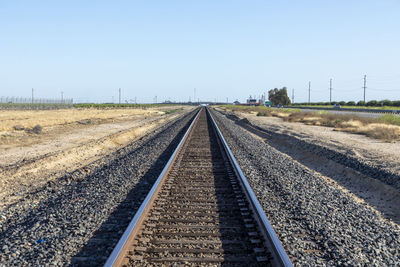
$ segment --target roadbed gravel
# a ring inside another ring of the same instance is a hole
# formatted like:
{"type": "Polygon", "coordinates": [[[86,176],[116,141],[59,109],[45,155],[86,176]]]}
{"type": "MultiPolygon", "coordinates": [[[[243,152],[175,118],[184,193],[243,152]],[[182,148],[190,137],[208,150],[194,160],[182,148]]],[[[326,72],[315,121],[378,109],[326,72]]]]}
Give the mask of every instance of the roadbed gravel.
{"type": "Polygon", "coordinates": [[[153,184],[175,148],[194,115],[193,111],[160,127],[152,133],[106,157],[99,160],[87,166],[48,183],[20,201],[2,210],[0,214],[0,238],[1,242],[0,251],[0,266],[33,266],[100,265],[104,262],[153,184]],[[131,209],[130,215],[125,213],[123,217],[113,217],[121,207],[128,205],[131,209]]]}
{"type": "Polygon", "coordinates": [[[242,127],[237,117],[217,111],[213,111],[217,122],[248,180],[288,254],[295,266],[336,266],[340,265],[357,266],[392,266],[400,263],[400,228],[390,220],[385,218],[377,211],[368,206],[365,202],[357,200],[352,194],[341,187],[333,180],[305,166],[286,154],[279,151],[242,127]]]}

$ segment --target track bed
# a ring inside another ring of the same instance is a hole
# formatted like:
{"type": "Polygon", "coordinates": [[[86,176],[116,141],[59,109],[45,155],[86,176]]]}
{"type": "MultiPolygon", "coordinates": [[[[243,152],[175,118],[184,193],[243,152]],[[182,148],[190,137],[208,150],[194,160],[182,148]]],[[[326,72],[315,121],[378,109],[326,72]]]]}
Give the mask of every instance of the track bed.
{"type": "Polygon", "coordinates": [[[211,120],[204,108],[199,115],[181,148],[176,155],[171,166],[166,173],[166,177],[160,183],[148,205],[144,210],[145,215],[137,223],[135,228],[121,250],[116,261],[107,261],[117,265],[142,266],[178,263],[189,265],[204,265],[243,266],[244,264],[254,266],[265,266],[272,262],[272,255],[268,250],[263,236],[260,232],[251,208],[239,182],[234,170],[218,137],[211,120]]]}

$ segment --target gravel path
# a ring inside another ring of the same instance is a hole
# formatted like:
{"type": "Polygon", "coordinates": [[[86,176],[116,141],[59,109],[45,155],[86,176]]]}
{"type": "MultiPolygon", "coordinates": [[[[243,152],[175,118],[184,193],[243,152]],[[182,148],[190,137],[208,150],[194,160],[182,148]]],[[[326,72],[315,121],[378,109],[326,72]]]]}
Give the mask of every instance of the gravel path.
{"type": "Polygon", "coordinates": [[[70,264],[72,256],[76,255],[73,263],[95,265],[102,264],[110,252],[137,209],[172,153],[194,114],[192,112],[180,118],[161,127],[151,134],[105,158],[90,165],[47,184],[22,201],[3,210],[0,215],[0,256],[0,266],[47,265],[61,266],[70,264]],[[132,209],[130,214],[124,214],[124,218],[118,218],[117,223],[110,224],[110,214],[128,203],[132,209]],[[94,233],[99,234],[102,230],[110,234],[105,238],[96,240],[92,237],[94,233]],[[86,248],[89,240],[98,244],[97,252],[86,248]]]}
{"type": "Polygon", "coordinates": [[[369,266],[391,266],[400,263],[400,232],[398,227],[383,219],[377,213],[354,200],[351,196],[323,178],[317,173],[294,161],[286,155],[265,144],[262,140],[254,137],[220,112],[213,112],[219,125],[233,152],[250,183],[285,248],[296,266],[330,266],[334,265],[369,266]]]}

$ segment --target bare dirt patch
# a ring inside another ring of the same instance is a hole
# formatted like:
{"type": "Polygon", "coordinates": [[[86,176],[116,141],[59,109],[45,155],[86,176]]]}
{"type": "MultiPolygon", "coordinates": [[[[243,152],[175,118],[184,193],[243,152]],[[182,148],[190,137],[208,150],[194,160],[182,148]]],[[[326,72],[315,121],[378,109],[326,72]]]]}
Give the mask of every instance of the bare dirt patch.
{"type": "Polygon", "coordinates": [[[26,193],[56,178],[83,167],[108,154],[138,139],[163,124],[178,117],[192,109],[191,107],[166,107],[155,109],[122,109],[98,110],[94,109],[74,110],[26,111],[0,111],[2,135],[0,145],[0,209],[6,205],[16,202],[26,193]],[[38,134],[14,129],[14,125],[21,125],[25,128],[31,128],[39,124],[42,128],[42,132],[38,134]]]}

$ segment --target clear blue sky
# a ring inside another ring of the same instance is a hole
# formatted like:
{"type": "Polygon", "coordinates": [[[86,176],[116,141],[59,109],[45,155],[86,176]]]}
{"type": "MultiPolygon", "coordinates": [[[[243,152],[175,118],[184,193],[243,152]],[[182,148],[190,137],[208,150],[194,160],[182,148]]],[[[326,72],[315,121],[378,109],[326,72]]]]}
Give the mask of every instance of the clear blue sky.
{"type": "Polygon", "coordinates": [[[275,87],[287,86],[290,92],[294,88],[296,102],[308,100],[308,82],[311,81],[311,101],[329,101],[329,79],[333,78],[333,100],[362,100],[362,75],[367,74],[367,99],[400,99],[400,1],[371,0],[259,1],[160,1],[0,1],[0,96],[30,96],[32,86],[37,97],[59,98],[62,90],[65,97],[71,97],[78,101],[110,102],[113,96],[117,100],[119,86],[124,100],[137,98],[138,102],[151,102],[156,94],[159,100],[193,100],[193,88],[197,88],[196,98],[203,100],[236,100],[243,101],[250,95],[259,95],[275,87]]]}

